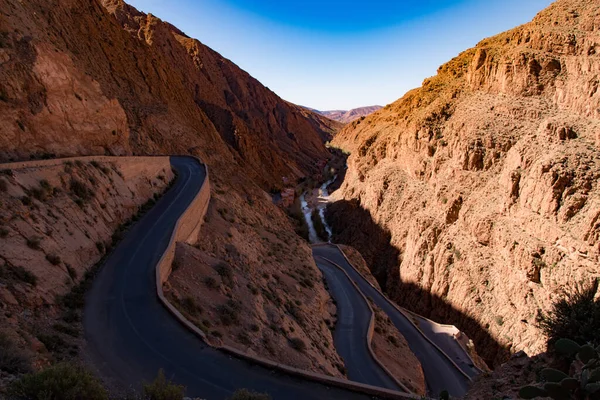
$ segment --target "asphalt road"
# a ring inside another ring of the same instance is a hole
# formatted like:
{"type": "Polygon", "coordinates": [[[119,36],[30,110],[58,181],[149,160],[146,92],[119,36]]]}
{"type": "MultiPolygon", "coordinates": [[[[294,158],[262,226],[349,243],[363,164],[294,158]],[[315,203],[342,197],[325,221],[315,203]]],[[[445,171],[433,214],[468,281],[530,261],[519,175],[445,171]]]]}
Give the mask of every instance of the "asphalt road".
{"type": "Polygon", "coordinates": [[[274,400],[285,399],[365,399],[370,397],[300,379],[237,359],[209,347],[174,319],[158,300],[156,292],[155,267],[168,243],[178,217],[197,194],[206,175],[205,169],[192,158],[172,157],[171,164],[180,173],[176,183],[139,222],[135,224],[109,257],[99,273],[87,295],[83,321],[87,345],[86,354],[106,379],[121,387],[139,387],[143,381],[151,381],[162,367],[168,378],[187,387],[186,395],[210,400],[227,398],[239,387],[270,393],[274,400]]]}
{"type": "Polygon", "coordinates": [[[390,302],[365,280],[346,260],[337,247],[328,245],[313,246],[313,256],[322,257],[330,260],[342,267],[348,274],[352,280],[356,282],[363,294],[373,299],[374,303],[383,310],[406,339],[411,349],[421,363],[426,380],[429,395],[437,397],[442,390],[448,390],[451,396],[462,397],[469,388],[469,380],[438,350],[415,328],[405,316],[392,306],[390,302]]]}
{"type": "Polygon", "coordinates": [[[329,290],[336,301],[337,311],[337,318],[334,336],[334,341],[337,352],[344,360],[349,379],[354,381],[399,391],[403,391],[396,383],[377,363],[373,358],[368,348],[367,341],[367,335],[372,313],[365,299],[341,270],[326,260],[316,257],[316,264],[323,273],[328,285],[329,290]]]}

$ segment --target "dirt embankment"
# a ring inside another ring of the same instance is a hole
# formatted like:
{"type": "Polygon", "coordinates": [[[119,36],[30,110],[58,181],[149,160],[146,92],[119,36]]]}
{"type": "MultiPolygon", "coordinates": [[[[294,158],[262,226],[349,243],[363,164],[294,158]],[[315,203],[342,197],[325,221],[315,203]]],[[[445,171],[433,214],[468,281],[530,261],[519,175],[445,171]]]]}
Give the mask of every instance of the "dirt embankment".
{"type": "Polygon", "coordinates": [[[173,178],[168,157],[128,158],[107,158],[100,157],[69,160],[51,160],[26,163],[3,164],[0,173],[0,300],[0,332],[15,339],[22,350],[38,365],[60,357],[74,356],[77,352],[75,344],[79,335],[79,312],[75,306],[71,313],[65,313],[63,296],[75,290],[91,268],[119,238],[125,228],[122,224],[134,217],[142,205],[162,193],[173,178]],[[57,353],[53,357],[48,351],[57,353]]]}
{"type": "Polygon", "coordinates": [[[335,241],[354,245],[365,257],[382,288],[401,305],[439,321],[454,324],[474,340],[478,351],[490,365],[500,363],[521,349],[533,355],[545,350],[545,339],[536,326],[536,317],[563,293],[600,275],[600,252],[600,93],[597,89],[600,72],[600,13],[595,0],[559,0],[527,24],[483,41],[439,68],[438,73],[401,99],[370,116],[350,124],[337,135],[332,144],[351,151],[346,178],[328,214],[335,241]]]}
{"type": "Polygon", "coordinates": [[[212,196],[206,217],[195,246],[178,244],[173,271],[164,289],[167,297],[191,320],[207,333],[211,338],[249,353],[299,368],[335,376],[342,376],[345,366],[335,350],[331,330],[336,309],[322,283],[322,276],[315,264],[308,244],[294,233],[291,223],[283,210],[274,206],[266,193],[247,186],[243,195],[231,190],[230,182],[211,176],[212,196]]]}

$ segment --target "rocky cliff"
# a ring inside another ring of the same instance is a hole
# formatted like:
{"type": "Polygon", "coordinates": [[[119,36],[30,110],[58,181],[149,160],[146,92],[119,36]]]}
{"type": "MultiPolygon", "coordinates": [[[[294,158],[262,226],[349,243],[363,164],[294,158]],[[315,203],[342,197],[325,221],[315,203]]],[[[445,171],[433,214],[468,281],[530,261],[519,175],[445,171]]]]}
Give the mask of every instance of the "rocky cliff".
{"type": "Polygon", "coordinates": [[[314,161],[328,157],[322,144],[336,128],[335,123],[284,101],[230,61],[156,17],[141,13],[119,0],[18,1],[2,0],[0,19],[0,115],[3,123],[0,129],[0,161],[82,154],[155,154],[190,153],[200,156],[209,163],[239,163],[251,177],[264,187],[280,186],[282,176],[299,177],[315,171],[314,161]]]}
{"type": "Polygon", "coordinates": [[[596,0],[558,0],[527,24],[485,40],[439,68],[436,76],[424,81],[423,86],[406,94],[403,98],[367,118],[351,123],[335,137],[333,144],[351,151],[345,183],[334,195],[338,201],[329,208],[328,217],[335,230],[334,240],[345,242],[361,250],[382,286],[401,304],[417,312],[458,326],[476,342],[477,350],[490,363],[498,363],[520,349],[534,355],[544,350],[545,341],[536,326],[536,316],[548,307],[564,291],[585,283],[600,273],[600,90],[600,9],[596,0]]]}

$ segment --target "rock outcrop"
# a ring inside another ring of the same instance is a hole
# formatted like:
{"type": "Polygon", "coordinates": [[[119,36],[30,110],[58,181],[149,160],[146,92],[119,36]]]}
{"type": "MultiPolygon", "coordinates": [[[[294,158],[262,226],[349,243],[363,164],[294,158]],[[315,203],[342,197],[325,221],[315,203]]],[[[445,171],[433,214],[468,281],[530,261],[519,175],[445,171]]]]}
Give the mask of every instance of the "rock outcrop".
{"type": "Polygon", "coordinates": [[[335,230],[334,241],[345,242],[361,250],[383,288],[402,305],[417,312],[460,327],[476,342],[478,352],[490,363],[498,363],[520,349],[534,355],[544,350],[545,340],[536,326],[536,318],[564,291],[585,283],[600,274],[600,91],[600,8],[595,0],[559,0],[527,24],[485,40],[439,68],[437,75],[424,81],[423,86],[406,94],[403,98],[363,120],[353,121],[335,137],[333,144],[351,151],[345,182],[334,195],[338,202],[330,207],[328,217],[335,230]]]}

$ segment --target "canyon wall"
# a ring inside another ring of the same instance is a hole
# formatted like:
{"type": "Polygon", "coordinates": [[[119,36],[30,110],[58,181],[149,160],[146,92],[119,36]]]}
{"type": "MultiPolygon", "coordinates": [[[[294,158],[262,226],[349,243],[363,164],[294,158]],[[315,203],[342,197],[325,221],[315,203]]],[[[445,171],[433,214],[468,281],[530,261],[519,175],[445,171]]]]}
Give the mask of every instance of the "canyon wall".
{"type": "Polygon", "coordinates": [[[475,341],[479,353],[491,364],[502,362],[509,354],[523,349],[533,355],[545,350],[545,339],[536,326],[536,317],[564,292],[587,284],[600,273],[600,90],[600,9],[594,0],[560,0],[536,16],[532,22],[485,40],[439,68],[437,74],[393,104],[362,120],[353,121],[334,138],[333,144],[350,151],[347,176],[327,214],[335,230],[334,240],[350,244],[362,251],[381,286],[401,305],[431,318],[456,325],[475,341]]]}
{"type": "Polygon", "coordinates": [[[156,17],[141,13],[119,0],[18,1],[2,0],[0,18],[0,118],[4,121],[0,129],[0,161],[75,155],[190,154],[199,156],[206,162],[226,165],[237,163],[245,169],[247,175],[265,188],[279,187],[283,176],[294,178],[316,172],[315,162],[328,157],[323,143],[339,125],[321,116],[284,101],[230,61],[156,17]]]}

